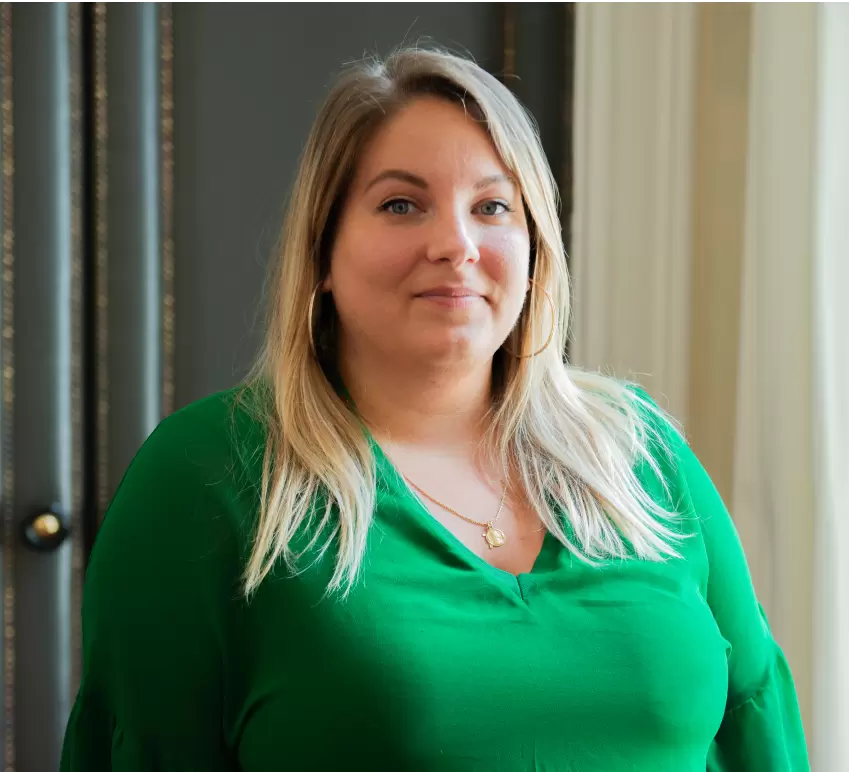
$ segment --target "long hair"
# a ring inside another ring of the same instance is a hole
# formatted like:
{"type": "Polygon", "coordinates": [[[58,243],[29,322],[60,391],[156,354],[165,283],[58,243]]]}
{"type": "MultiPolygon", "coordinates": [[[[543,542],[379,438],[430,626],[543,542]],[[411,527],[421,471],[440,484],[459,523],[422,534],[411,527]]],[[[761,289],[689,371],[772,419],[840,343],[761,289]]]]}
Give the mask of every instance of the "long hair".
{"type": "Polygon", "coordinates": [[[493,360],[493,400],[483,441],[485,449],[504,464],[550,532],[583,561],[615,556],[662,560],[675,555],[676,530],[668,524],[673,515],[642,488],[634,467],[641,459],[657,472],[644,408],[655,409],[624,382],[569,367],[564,361],[569,313],[569,279],[560,230],[557,191],[534,121],[505,85],[471,61],[441,50],[409,48],[353,65],[340,76],[319,113],[305,147],[289,204],[278,254],[270,275],[266,339],[246,384],[262,396],[258,403],[268,433],[263,466],[259,520],[244,577],[245,593],[253,593],[279,560],[296,573],[305,554],[335,552],[335,567],[327,591],[349,592],[360,573],[375,505],[376,475],[373,453],[360,421],[340,392],[335,357],[336,316],[331,299],[319,296],[314,310],[309,302],[317,285],[326,276],[336,224],[362,148],[378,127],[416,97],[436,96],[459,104],[486,128],[498,154],[521,188],[531,236],[530,278],[549,291],[558,312],[552,343],[539,356],[517,360],[503,350],[530,352],[546,338],[552,320],[548,304],[539,290],[529,292],[517,324],[493,360]],[[563,517],[568,518],[574,539],[569,539],[563,517]]]}

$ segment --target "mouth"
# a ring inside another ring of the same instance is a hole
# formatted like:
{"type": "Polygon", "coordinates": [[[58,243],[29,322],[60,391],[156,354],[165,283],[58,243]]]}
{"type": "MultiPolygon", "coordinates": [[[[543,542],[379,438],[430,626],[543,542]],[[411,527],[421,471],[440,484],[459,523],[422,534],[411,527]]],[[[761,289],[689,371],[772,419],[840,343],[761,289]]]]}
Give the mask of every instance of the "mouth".
{"type": "Polygon", "coordinates": [[[485,300],[484,296],[480,293],[467,287],[459,287],[443,286],[430,289],[417,295],[415,297],[449,308],[464,308],[485,300]]]}
{"type": "Polygon", "coordinates": [[[433,287],[415,296],[427,300],[439,301],[446,303],[469,303],[479,300],[485,300],[484,296],[479,292],[468,287],[454,287],[446,285],[442,287],[433,287]]]}

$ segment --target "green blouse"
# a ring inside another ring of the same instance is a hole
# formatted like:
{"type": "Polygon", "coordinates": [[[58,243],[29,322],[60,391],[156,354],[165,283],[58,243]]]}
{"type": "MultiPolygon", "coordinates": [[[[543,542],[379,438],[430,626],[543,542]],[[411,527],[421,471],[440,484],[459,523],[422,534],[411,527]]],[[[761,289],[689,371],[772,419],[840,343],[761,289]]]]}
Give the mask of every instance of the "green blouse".
{"type": "MultiPolygon", "coordinates": [[[[498,570],[475,555],[427,513],[377,446],[378,500],[362,578],[346,600],[324,595],[334,556],[330,553],[296,577],[280,569],[247,604],[238,587],[255,521],[264,434],[227,391],[195,403],[164,420],[144,445],[124,477],[96,541],[84,591],[84,678],[66,732],[61,772],[265,772],[323,770],[454,772],[721,772],[792,772],[809,768],[792,676],[756,599],[738,537],[720,497],[693,453],[669,431],[674,454],[656,456],[682,514],[679,528],[693,535],[681,545],[683,558],[661,563],[632,559],[587,566],[549,534],[532,571],[517,576],[498,570]]],[[[653,495],[664,497],[663,486],[646,467],[638,471],[653,495]]]]}

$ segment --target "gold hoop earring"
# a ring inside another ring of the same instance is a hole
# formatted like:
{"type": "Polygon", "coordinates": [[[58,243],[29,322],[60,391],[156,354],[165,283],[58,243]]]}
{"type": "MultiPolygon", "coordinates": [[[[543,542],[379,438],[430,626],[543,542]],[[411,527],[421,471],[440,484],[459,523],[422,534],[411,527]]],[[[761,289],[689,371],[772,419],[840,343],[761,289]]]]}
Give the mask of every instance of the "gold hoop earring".
{"type": "Polygon", "coordinates": [[[315,358],[318,359],[318,353],[314,338],[314,324],[313,317],[315,302],[318,293],[322,285],[320,281],[311,294],[308,306],[307,318],[308,332],[310,347],[315,358]]]}
{"type": "Polygon", "coordinates": [[[540,284],[533,279],[529,279],[529,285],[532,285],[542,291],[550,307],[552,319],[550,330],[544,344],[537,350],[530,354],[514,354],[505,344],[503,347],[506,352],[515,358],[520,359],[530,359],[537,356],[547,349],[553,339],[556,326],[556,311],[553,299],[550,293],[540,284]]]}

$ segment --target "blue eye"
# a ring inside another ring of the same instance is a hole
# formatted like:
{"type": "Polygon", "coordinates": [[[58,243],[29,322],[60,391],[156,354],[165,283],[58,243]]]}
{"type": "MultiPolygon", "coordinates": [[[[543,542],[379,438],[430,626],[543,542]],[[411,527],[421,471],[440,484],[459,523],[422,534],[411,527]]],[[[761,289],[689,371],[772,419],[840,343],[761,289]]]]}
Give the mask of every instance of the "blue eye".
{"type": "Polygon", "coordinates": [[[501,201],[493,200],[484,203],[479,207],[479,211],[486,216],[496,216],[511,211],[507,204],[501,201]]]}
{"type": "Polygon", "coordinates": [[[402,216],[410,214],[415,205],[411,202],[404,199],[399,199],[395,198],[383,203],[380,207],[381,211],[385,211],[397,216],[402,216]]]}

